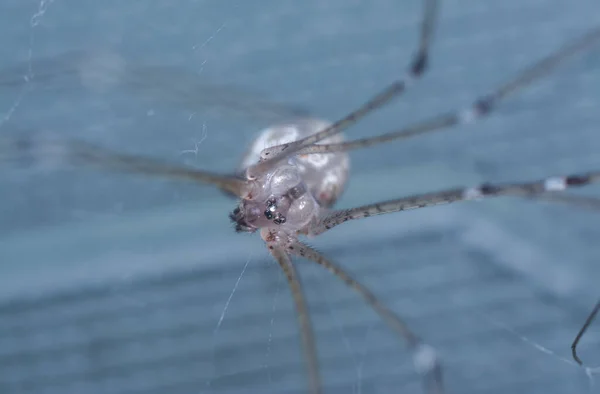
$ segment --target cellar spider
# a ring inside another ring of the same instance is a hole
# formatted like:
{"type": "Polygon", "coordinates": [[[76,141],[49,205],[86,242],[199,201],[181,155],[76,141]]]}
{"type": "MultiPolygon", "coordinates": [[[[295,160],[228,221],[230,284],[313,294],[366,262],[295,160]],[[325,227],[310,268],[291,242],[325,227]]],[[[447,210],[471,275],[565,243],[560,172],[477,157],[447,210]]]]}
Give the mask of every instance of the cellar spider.
{"type": "MultiPolygon", "coordinates": [[[[334,123],[306,117],[272,126],[263,131],[249,148],[238,171],[231,174],[223,174],[167,163],[159,160],[117,152],[79,140],[29,138],[25,136],[0,139],[0,159],[54,162],[76,166],[83,165],[105,170],[130,172],[171,179],[209,184],[239,199],[238,206],[228,215],[237,232],[259,232],[269,251],[284,272],[295,303],[303,352],[306,361],[309,392],[315,394],[323,392],[313,329],[303,291],[292,257],[300,257],[320,265],[358,293],[405,342],[412,355],[417,372],[422,375],[425,393],[440,393],[444,391],[441,363],[434,349],[409,328],[401,317],[381,303],[372,292],[353,278],[335,263],[300,240],[300,236],[316,236],[348,221],[372,216],[457,202],[505,196],[541,199],[576,205],[599,206],[597,200],[556,193],[600,181],[600,169],[586,173],[555,176],[529,182],[496,184],[486,183],[473,187],[462,187],[403,197],[340,210],[332,208],[341,195],[348,177],[349,151],[473,123],[490,115],[499,103],[547,74],[565,61],[600,42],[600,26],[528,67],[489,93],[477,99],[467,108],[438,115],[417,123],[373,137],[343,142],[342,131],[402,95],[409,86],[424,75],[428,67],[430,50],[436,23],[439,4],[438,0],[424,0],[424,14],[420,28],[417,50],[405,76],[393,82],[358,108],[334,123]]],[[[600,307],[598,304],[572,345],[575,360],[577,343],[600,307]]]]}

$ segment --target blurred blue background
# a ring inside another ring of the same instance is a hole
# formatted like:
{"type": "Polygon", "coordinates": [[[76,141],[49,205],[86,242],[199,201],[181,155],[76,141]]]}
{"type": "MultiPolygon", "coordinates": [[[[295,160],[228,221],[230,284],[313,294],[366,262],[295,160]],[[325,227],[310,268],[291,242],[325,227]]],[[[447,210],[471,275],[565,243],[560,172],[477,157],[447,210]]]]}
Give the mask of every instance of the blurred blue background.
{"type": "MultiPolygon", "coordinates": [[[[272,263],[258,236],[235,234],[226,216],[235,203],[210,188],[86,170],[3,168],[0,174],[0,388],[1,394],[44,393],[302,393],[307,387],[293,304],[278,266],[272,263]]],[[[264,0],[259,3],[227,0],[142,1],[6,0],[0,3],[0,134],[33,133],[76,137],[129,152],[144,153],[224,173],[235,168],[247,144],[260,129],[287,116],[287,108],[301,108],[334,121],[402,73],[413,51],[421,15],[421,1],[371,0],[264,0]]],[[[598,214],[540,202],[503,199],[420,210],[349,223],[310,241],[371,289],[437,349],[443,360],[449,393],[598,393],[582,369],[569,364],[570,343],[599,295],[598,214]],[[545,354],[531,343],[551,349],[556,355],[545,354]]],[[[408,194],[488,181],[527,180],[554,174],[600,168],[600,49],[596,48],[502,105],[492,118],[473,126],[352,153],[352,178],[340,208],[408,194]]],[[[428,75],[400,100],[348,131],[350,138],[374,135],[442,111],[459,108],[545,54],[600,23],[600,6],[595,0],[444,0],[428,75]]],[[[375,393],[422,392],[405,346],[351,290],[317,267],[298,261],[312,312],[327,393],[375,393]]],[[[581,356],[592,365],[600,365],[600,325],[596,322],[581,344],[581,356]]],[[[598,187],[583,192],[599,195],[598,187]]]]}

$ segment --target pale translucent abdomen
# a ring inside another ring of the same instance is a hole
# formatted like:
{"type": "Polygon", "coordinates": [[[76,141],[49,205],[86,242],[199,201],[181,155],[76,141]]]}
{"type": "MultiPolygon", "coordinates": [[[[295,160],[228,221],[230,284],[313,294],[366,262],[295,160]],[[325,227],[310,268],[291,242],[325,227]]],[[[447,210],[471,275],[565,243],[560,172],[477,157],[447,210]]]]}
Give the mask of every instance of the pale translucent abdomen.
{"type": "MultiPolygon", "coordinates": [[[[294,157],[292,162],[298,169],[311,194],[322,207],[330,207],[335,203],[343,191],[347,180],[349,169],[349,157],[346,152],[338,153],[303,155],[294,157]]],[[[304,119],[296,119],[287,123],[280,123],[263,130],[249,147],[241,162],[239,170],[241,172],[250,165],[256,163],[259,159],[261,151],[265,148],[294,141],[315,133],[327,127],[331,124],[320,119],[306,118],[304,119]]],[[[342,142],[344,138],[341,133],[321,141],[320,144],[335,143],[342,142]]]]}

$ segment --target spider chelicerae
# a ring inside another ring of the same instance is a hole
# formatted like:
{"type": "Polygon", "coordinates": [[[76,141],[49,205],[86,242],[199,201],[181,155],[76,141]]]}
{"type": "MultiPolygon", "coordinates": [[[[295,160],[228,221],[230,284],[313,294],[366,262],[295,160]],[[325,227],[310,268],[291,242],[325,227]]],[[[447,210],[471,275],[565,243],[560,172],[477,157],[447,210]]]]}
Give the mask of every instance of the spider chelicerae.
{"type": "MultiPolygon", "coordinates": [[[[502,85],[476,100],[468,108],[438,115],[417,123],[378,136],[350,141],[343,141],[342,131],[401,95],[409,85],[426,74],[439,5],[437,0],[425,0],[417,51],[404,77],[390,84],[359,108],[334,123],[312,118],[297,118],[292,122],[276,124],[263,131],[250,146],[237,172],[225,175],[172,164],[149,158],[120,153],[82,141],[70,139],[42,139],[26,137],[0,138],[0,160],[54,161],[75,166],[84,165],[105,170],[133,172],[153,176],[214,185],[221,190],[238,198],[239,202],[229,216],[237,232],[259,232],[269,251],[285,273],[296,306],[309,380],[309,391],[313,394],[322,392],[317,351],[309,313],[292,257],[300,257],[320,265],[360,294],[382,318],[406,343],[414,358],[416,368],[423,377],[426,392],[435,393],[443,392],[442,367],[434,349],[409,328],[401,317],[381,303],[372,292],[323,255],[301,241],[300,236],[317,236],[347,221],[371,216],[456,202],[504,196],[540,199],[595,208],[600,207],[599,200],[560,193],[569,188],[579,187],[600,181],[600,170],[586,173],[556,176],[524,183],[484,184],[473,187],[464,187],[405,197],[342,210],[332,208],[343,192],[349,173],[349,151],[442,130],[463,124],[473,123],[490,115],[499,102],[546,75],[566,60],[600,43],[600,26],[527,68],[502,85]]],[[[572,344],[574,358],[580,362],[576,352],[577,344],[600,308],[599,302],[572,344]]]]}

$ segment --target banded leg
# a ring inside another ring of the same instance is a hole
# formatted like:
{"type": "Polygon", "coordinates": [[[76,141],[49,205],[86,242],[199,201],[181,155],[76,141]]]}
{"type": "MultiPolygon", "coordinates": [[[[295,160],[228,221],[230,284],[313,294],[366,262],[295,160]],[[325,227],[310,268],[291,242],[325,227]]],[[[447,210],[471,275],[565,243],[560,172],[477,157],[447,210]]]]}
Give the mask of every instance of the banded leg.
{"type": "Polygon", "coordinates": [[[379,136],[340,143],[312,145],[303,148],[296,154],[329,153],[347,151],[363,148],[396,140],[405,139],[463,124],[472,123],[491,114],[499,102],[510,95],[518,92],[532,83],[549,73],[562,63],[592,46],[600,42],[600,27],[589,32],[577,40],[568,44],[557,51],[524,70],[516,76],[487,95],[479,98],[468,108],[447,113],[379,136]]]}
{"type": "Polygon", "coordinates": [[[434,349],[430,346],[426,344],[415,334],[409,329],[405,322],[392,311],[383,305],[372,292],[351,277],[342,269],[315,250],[304,244],[298,241],[290,243],[287,247],[287,252],[298,256],[303,257],[325,268],[362,296],[365,300],[380,316],[386,323],[390,327],[399,334],[406,342],[413,355],[414,364],[416,369],[424,378],[424,384],[426,392],[431,393],[443,393],[443,388],[442,369],[434,349]]]}
{"type": "Polygon", "coordinates": [[[239,197],[244,197],[251,188],[251,184],[244,180],[231,175],[223,175],[210,172],[167,163],[159,160],[133,155],[118,153],[102,147],[76,140],[58,139],[49,139],[45,140],[29,137],[0,137],[0,164],[7,162],[26,163],[30,165],[38,164],[44,166],[65,166],[76,167],[83,165],[105,170],[121,172],[128,172],[175,180],[180,180],[211,184],[226,192],[232,193],[239,197]]]}
{"type": "Polygon", "coordinates": [[[268,243],[269,250],[284,272],[286,276],[296,307],[304,353],[308,369],[310,394],[322,394],[320,373],[314,335],[309,313],[298,274],[287,252],[284,247],[273,243],[268,243]]]}
{"type": "Polygon", "coordinates": [[[273,168],[282,161],[295,154],[302,149],[340,132],[354,124],[367,115],[389,103],[395,98],[399,97],[413,80],[420,78],[424,73],[428,64],[429,50],[431,43],[439,6],[438,0],[424,0],[424,15],[421,26],[418,50],[405,77],[395,81],[358,108],[325,129],[303,139],[265,149],[261,154],[263,160],[247,169],[247,179],[253,179],[273,168]]]}
{"type": "Polygon", "coordinates": [[[580,340],[587,330],[595,318],[600,309],[600,299],[596,304],[592,311],[587,318],[584,324],[577,334],[571,346],[572,352],[572,356],[578,364],[583,365],[581,360],[577,354],[577,347],[580,340]]]}
{"type": "MultiPolygon", "coordinates": [[[[370,216],[421,208],[461,201],[503,196],[531,197],[542,196],[546,194],[562,191],[568,188],[580,187],[593,183],[600,182],[600,171],[590,172],[591,173],[547,178],[531,182],[504,184],[484,184],[478,187],[470,188],[458,188],[429,193],[415,195],[349,209],[333,211],[308,230],[310,235],[317,235],[349,220],[365,218],[370,216]]],[[[569,200],[565,201],[556,200],[560,202],[569,202],[569,200]]]]}

